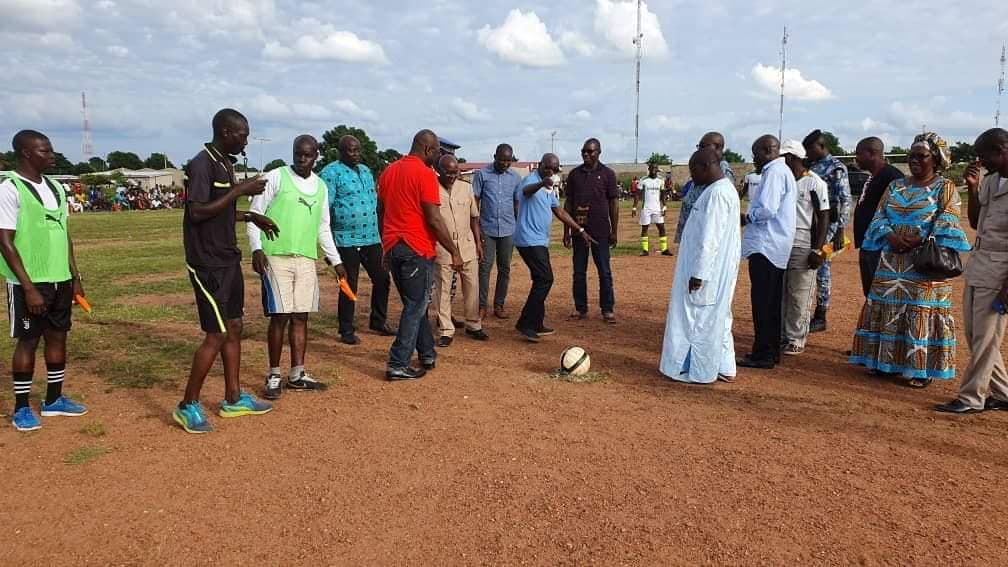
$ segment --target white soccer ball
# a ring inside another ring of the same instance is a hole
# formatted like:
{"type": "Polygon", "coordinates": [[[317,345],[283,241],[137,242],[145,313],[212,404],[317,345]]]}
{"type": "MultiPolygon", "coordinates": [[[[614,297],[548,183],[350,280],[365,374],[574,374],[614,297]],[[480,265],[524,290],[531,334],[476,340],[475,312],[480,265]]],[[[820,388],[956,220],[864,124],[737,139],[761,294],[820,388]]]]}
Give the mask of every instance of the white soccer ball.
{"type": "Polygon", "coordinates": [[[565,372],[572,375],[582,375],[588,372],[590,368],[590,357],[584,349],[575,345],[564,350],[561,356],[561,369],[565,372]]]}

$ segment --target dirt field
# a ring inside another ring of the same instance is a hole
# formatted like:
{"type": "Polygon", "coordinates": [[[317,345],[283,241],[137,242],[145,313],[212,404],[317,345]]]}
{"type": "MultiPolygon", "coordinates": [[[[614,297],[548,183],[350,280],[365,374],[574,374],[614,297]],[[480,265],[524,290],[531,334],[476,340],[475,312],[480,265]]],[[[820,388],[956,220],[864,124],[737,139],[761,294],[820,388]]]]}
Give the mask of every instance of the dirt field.
{"type": "MultiPolygon", "coordinates": [[[[593,307],[591,320],[578,325],[564,320],[571,310],[569,258],[553,258],[557,282],[548,305],[548,320],[559,332],[536,346],[518,340],[510,322],[489,321],[492,343],[476,343],[461,336],[441,354],[438,369],[417,383],[387,383],[382,377],[389,340],[363,332],[360,347],[339,345],[331,327],[313,335],[308,359],[315,374],[339,382],[325,395],[287,393],[270,415],[226,421],[213,415],[213,435],[188,436],[171,422],[169,413],[181,395],[177,383],[148,389],[109,388],[103,376],[68,369],[68,389],[82,396],[92,412],[84,418],[50,418],[36,434],[17,434],[9,425],[10,399],[0,404],[0,473],[6,485],[0,497],[0,565],[205,565],[454,564],[747,565],[1004,565],[1008,497],[998,483],[1008,476],[1008,412],[956,418],[935,413],[929,406],[952,397],[955,384],[942,382],[921,392],[871,377],[843,359],[862,300],[854,254],[838,260],[829,332],[813,336],[808,351],[773,371],[742,371],[733,385],[687,386],[664,381],[656,371],[675,258],[615,257],[619,325],[605,326],[593,307]],[[573,343],[589,348],[594,368],[609,376],[603,383],[571,384],[550,378],[562,349],[573,343]]],[[[261,389],[265,322],[250,316],[243,381],[249,389],[261,389]]],[[[745,354],[753,336],[744,263],[735,304],[737,350],[745,354]]],[[[527,272],[516,255],[509,309],[515,317],[528,289],[527,272]]],[[[152,336],[196,341],[195,325],[180,323],[152,336]]],[[[214,409],[223,392],[218,369],[203,396],[214,409]]],[[[323,311],[335,312],[335,287],[326,279],[323,311]]],[[[256,313],[258,286],[249,285],[248,310],[256,313]]],[[[960,336],[959,372],[967,365],[968,351],[960,336]]],[[[632,240],[634,228],[624,220],[624,241],[632,240]]]]}

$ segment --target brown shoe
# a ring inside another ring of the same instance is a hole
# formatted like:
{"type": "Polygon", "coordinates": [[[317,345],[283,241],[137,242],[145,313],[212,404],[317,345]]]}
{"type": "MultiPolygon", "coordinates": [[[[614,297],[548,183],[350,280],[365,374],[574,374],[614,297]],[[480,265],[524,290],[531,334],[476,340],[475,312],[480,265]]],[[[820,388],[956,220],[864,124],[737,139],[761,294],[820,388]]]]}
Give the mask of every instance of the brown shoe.
{"type": "Polygon", "coordinates": [[[588,319],[588,314],[576,311],[568,317],[568,320],[573,321],[579,321],[588,319]]]}
{"type": "Polygon", "coordinates": [[[614,313],[608,312],[610,313],[603,313],[603,320],[608,324],[614,324],[617,322],[616,317],[614,313]]]}
{"type": "Polygon", "coordinates": [[[496,318],[503,319],[508,319],[509,317],[503,306],[494,308],[494,314],[496,318]]]}

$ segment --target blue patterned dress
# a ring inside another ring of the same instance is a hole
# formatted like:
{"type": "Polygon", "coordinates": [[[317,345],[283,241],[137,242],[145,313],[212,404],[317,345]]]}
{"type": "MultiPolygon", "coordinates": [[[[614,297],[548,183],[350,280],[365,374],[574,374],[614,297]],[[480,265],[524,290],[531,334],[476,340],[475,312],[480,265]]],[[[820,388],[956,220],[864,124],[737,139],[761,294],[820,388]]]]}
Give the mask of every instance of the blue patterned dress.
{"type": "Polygon", "coordinates": [[[899,374],[906,378],[954,379],[955,375],[956,334],[951,300],[952,286],[948,280],[931,280],[914,270],[911,253],[895,253],[885,236],[893,232],[903,235],[917,234],[926,239],[933,216],[939,214],[933,231],[937,244],[960,251],[967,251],[971,248],[959,222],[961,200],[953,182],[939,176],[929,187],[912,187],[910,179],[899,179],[890,184],[866,233],[863,249],[881,251],[881,259],[868,297],[861,313],[849,362],[885,372],[899,374]]]}

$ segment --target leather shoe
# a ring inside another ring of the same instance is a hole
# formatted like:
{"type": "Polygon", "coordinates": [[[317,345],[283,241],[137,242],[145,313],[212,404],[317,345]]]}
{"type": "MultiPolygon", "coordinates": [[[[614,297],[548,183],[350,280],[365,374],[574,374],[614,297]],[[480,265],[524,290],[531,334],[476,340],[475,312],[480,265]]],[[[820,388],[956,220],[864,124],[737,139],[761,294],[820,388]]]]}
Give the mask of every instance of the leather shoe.
{"type": "Polygon", "coordinates": [[[442,348],[449,347],[453,341],[453,337],[449,336],[442,336],[438,339],[437,346],[442,348]]]}
{"type": "Polygon", "coordinates": [[[936,405],[934,409],[939,412],[958,414],[970,414],[983,412],[984,409],[973,408],[959,399],[956,399],[946,403],[936,405]]]}
{"type": "Polygon", "coordinates": [[[373,327],[370,329],[380,336],[396,336],[397,332],[393,329],[388,326],[389,325],[385,325],[381,327],[373,327]]]}
{"type": "Polygon", "coordinates": [[[985,410],[1008,411],[1008,401],[996,399],[997,398],[988,397],[985,402],[985,410]]]}
{"type": "Polygon", "coordinates": [[[422,364],[423,369],[427,371],[434,370],[436,366],[436,361],[434,360],[430,360],[432,361],[423,361],[422,364]]]}
{"type": "Polygon", "coordinates": [[[422,369],[415,369],[408,367],[407,368],[393,369],[388,369],[386,372],[386,379],[392,381],[397,381],[414,380],[422,378],[426,374],[426,370],[422,369]]]}
{"type": "Polygon", "coordinates": [[[475,331],[470,330],[466,328],[465,333],[466,335],[474,339],[481,341],[486,341],[490,340],[490,336],[482,329],[475,331]]]}
{"type": "Polygon", "coordinates": [[[354,334],[350,334],[346,335],[341,335],[340,342],[349,345],[359,345],[361,342],[359,338],[354,334]]]}
{"type": "Polygon", "coordinates": [[[510,318],[503,306],[499,306],[494,308],[494,316],[500,319],[504,320],[510,318]]]}
{"type": "Polygon", "coordinates": [[[774,362],[768,361],[757,360],[747,356],[737,360],[736,364],[741,367],[757,369],[773,369],[775,366],[774,362]]]}

